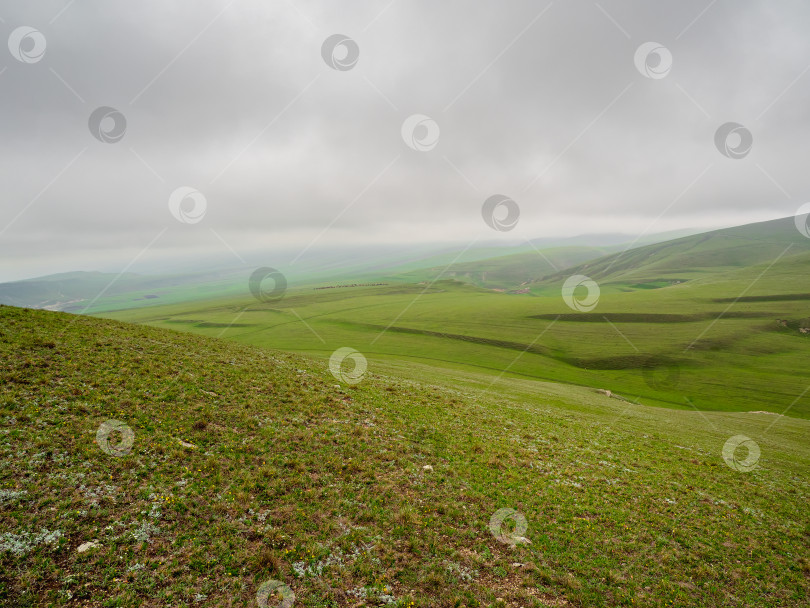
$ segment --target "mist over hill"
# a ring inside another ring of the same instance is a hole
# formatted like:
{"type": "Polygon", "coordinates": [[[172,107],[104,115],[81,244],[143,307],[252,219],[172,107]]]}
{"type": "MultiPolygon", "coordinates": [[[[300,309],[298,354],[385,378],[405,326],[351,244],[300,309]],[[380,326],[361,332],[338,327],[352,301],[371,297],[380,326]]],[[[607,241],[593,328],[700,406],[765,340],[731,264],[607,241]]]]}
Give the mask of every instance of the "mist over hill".
{"type": "MultiPolygon", "coordinates": [[[[478,282],[485,284],[514,286],[560,268],[569,266],[630,244],[635,238],[617,234],[599,234],[557,239],[535,239],[529,242],[516,241],[483,243],[465,248],[450,244],[374,247],[315,248],[298,258],[297,253],[284,250],[256,252],[235,264],[233,256],[204,258],[200,260],[166,260],[152,269],[163,268],[162,273],[77,271],[0,283],[0,304],[81,313],[238,294],[247,290],[247,277],[254,268],[268,265],[281,269],[291,284],[306,285],[317,283],[352,280],[420,280],[445,270],[445,276],[485,276],[478,282]],[[482,266],[492,266],[491,270],[481,270],[482,266]]],[[[639,242],[657,242],[672,236],[669,232],[640,238],[639,242]]]]}

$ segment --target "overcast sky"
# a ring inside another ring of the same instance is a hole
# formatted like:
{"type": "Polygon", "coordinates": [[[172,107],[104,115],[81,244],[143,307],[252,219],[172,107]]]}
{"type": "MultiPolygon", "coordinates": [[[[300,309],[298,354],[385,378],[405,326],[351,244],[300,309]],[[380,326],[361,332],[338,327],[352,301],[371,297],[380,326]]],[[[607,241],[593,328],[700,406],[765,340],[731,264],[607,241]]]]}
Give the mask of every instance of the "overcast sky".
{"type": "MultiPolygon", "coordinates": [[[[793,215],[809,198],[810,4],[804,0],[555,1],[420,1],[338,2],[295,0],[42,0],[27,2],[0,2],[0,30],[9,42],[0,55],[0,176],[0,281],[69,270],[138,270],[151,261],[234,251],[234,261],[257,248],[297,250],[339,244],[506,240],[603,232],[657,232],[688,227],[718,227],[793,215]],[[485,200],[496,193],[513,199],[521,215],[512,230],[494,230],[481,216],[485,200]],[[740,125],[718,140],[728,156],[718,147],[716,131],[729,121],[740,125]]],[[[282,267],[295,258],[267,262],[282,267]]]]}

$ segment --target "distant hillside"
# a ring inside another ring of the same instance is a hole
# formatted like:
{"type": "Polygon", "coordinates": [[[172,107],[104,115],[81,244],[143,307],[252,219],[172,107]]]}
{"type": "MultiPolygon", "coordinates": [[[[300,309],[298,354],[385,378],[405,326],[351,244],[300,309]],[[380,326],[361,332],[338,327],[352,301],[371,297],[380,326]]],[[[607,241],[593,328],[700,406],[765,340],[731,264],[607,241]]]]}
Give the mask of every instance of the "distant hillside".
{"type": "MultiPolygon", "coordinates": [[[[380,279],[392,281],[411,281],[432,280],[451,263],[450,275],[482,286],[511,288],[569,265],[576,264],[612,251],[633,237],[617,234],[598,234],[556,239],[536,239],[532,241],[485,242],[469,248],[453,245],[423,244],[411,246],[401,244],[309,250],[298,259],[300,251],[266,252],[254,255],[255,262],[234,265],[234,259],[208,259],[165,274],[78,272],[57,274],[0,284],[0,304],[72,312],[96,312],[193,301],[225,296],[236,296],[246,293],[248,277],[254,268],[270,265],[284,273],[290,285],[305,286],[341,280],[374,281],[380,279]]],[[[672,233],[664,233],[644,238],[658,243],[672,233]]]]}
{"type": "MultiPolygon", "coordinates": [[[[98,272],[72,272],[52,275],[31,279],[0,284],[0,304],[56,310],[78,308],[80,303],[89,299],[103,290],[116,275],[98,272]]],[[[144,279],[136,274],[125,273],[111,290],[112,294],[124,289],[135,289],[144,279]]]]}
{"type": "Polygon", "coordinates": [[[803,237],[796,228],[793,217],[774,220],[713,231],[611,254],[589,262],[579,264],[545,278],[542,283],[555,283],[572,274],[583,274],[602,283],[618,282],[643,284],[659,282],[668,283],[692,279],[708,275],[770,262],[782,256],[791,256],[810,251],[810,239],[803,237]]]}
{"type": "Polygon", "coordinates": [[[448,265],[421,269],[400,274],[398,278],[411,281],[430,281],[438,278],[447,279],[455,279],[483,287],[507,290],[516,290],[533,281],[563,269],[601,256],[617,247],[571,247],[560,247],[496,257],[476,261],[455,263],[448,265]]]}
{"type": "Polygon", "coordinates": [[[231,270],[181,275],[148,276],[131,273],[71,272],[0,284],[0,304],[60,311],[83,312],[87,307],[91,312],[96,303],[106,303],[114,307],[136,307],[141,303],[175,301],[177,296],[187,299],[194,299],[195,291],[198,297],[210,297],[221,290],[224,285],[233,283],[231,270]]]}

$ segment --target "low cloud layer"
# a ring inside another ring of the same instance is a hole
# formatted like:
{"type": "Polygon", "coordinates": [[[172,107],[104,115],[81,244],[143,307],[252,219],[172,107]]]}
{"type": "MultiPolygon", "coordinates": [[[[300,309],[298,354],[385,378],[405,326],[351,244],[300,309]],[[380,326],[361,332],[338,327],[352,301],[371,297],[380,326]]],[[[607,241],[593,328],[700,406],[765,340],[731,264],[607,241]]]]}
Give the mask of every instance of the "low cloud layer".
{"type": "Polygon", "coordinates": [[[146,261],[234,251],[234,260],[256,249],[294,250],[340,244],[509,240],[599,232],[656,232],[694,226],[716,227],[791,215],[809,198],[806,160],[810,86],[810,6],[803,2],[708,0],[661,3],[638,1],[494,2],[330,2],[234,0],[42,2],[0,4],[0,30],[10,45],[0,53],[0,172],[4,185],[0,208],[0,280],[75,269],[134,270],[146,261]],[[520,208],[520,219],[512,230],[494,231],[480,215],[485,200],[496,193],[511,197],[520,208]],[[168,201],[181,186],[200,192],[173,206],[168,201]],[[730,121],[738,124],[721,143],[716,145],[716,131],[730,121]],[[337,33],[349,39],[330,52],[323,42],[337,33]],[[99,121],[90,118],[100,106],[115,110],[99,121]]]}

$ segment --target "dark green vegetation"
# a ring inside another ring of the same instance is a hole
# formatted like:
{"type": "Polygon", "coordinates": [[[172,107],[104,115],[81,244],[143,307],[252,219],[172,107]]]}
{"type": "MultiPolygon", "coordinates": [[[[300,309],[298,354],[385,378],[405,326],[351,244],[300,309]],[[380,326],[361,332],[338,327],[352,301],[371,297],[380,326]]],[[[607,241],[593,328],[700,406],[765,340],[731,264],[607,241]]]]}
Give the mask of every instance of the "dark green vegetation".
{"type": "Polygon", "coordinates": [[[629,400],[650,404],[706,411],[763,411],[810,418],[807,366],[810,355],[810,239],[801,237],[791,218],[690,237],[612,255],[531,284],[528,294],[511,295],[440,277],[440,281],[335,290],[295,289],[279,302],[259,303],[248,294],[197,302],[108,313],[114,318],[232,339],[239,342],[326,357],[339,347],[350,346],[362,352],[374,366],[396,365],[405,376],[444,382],[449,370],[463,370],[502,379],[529,378],[611,390],[629,400]],[[560,297],[563,280],[580,272],[598,280],[602,296],[593,311],[575,311],[560,297]]]}
{"type": "MultiPolygon", "coordinates": [[[[0,307],[0,498],[0,604],[7,606],[252,606],[259,586],[269,578],[284,581],[296,594],[295,606],[577,606],[805,606],[810,590],[807,421],[763,414],[682,411],[629,404],[583,388],[505,378],[492,387],[492,376],[466,367],[444,373],[444,381],[464,389],[433,386],[436,369],[401,357],[374,366],[358,386],[337,388],[323,361],[194,335],[65,314],[0,307]],[[497,540],[487,527],[491,516],[503,507],[525,514],[531,544],[512,547],[497,540]],[[723,443],[736,433],[751,436],[762,449],[758,467],[749,473],[731,469],[720,456],[723,443]],[[110,419],[123,421],[135,432],[131,452],[116,458],[94,442],[98,426],[110,419]],[[378,370],[385,366],[424,377],[416,382],[378,370]],[[78,546],[94,539],[101,545],[79,554],[78,546]]],[[[474,309],[478,290],[444,291],[474,309]]],[[[289,310],[245,312],[247,324],[264,315],[286,320],[289,310]]],[[[374,323],[368,308],[356,322],[374,323]]],[[[437,331],[452,331],[450,318],[437,331]]]]}

